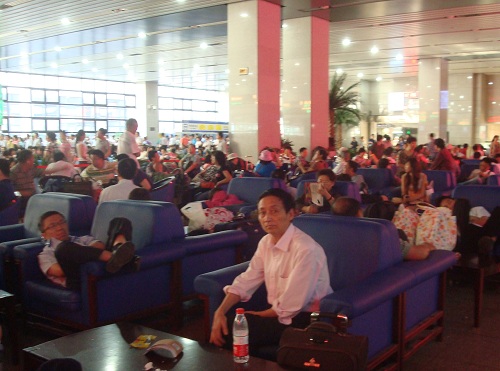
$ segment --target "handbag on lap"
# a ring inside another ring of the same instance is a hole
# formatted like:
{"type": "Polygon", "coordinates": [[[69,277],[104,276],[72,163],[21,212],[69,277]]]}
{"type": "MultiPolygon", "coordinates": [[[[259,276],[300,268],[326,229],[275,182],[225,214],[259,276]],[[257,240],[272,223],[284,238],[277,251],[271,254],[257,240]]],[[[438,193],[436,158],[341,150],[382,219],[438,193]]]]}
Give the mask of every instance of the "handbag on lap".
{"type": "Polygon", "coordinates": [[[347,317],[340,315],[336,315],[315,312],[311,314],[311,324],[305,329],[300,329],[289,327],[284,331],[280,340],[280,345],[277,354],[277,362],[282,366],[291,367],[295,369],[310,370],[346,371],[353,370],[366,370],[368,347],[368,338],[365,336],[351,335],[340,331],[332,324],[318,321],[318,317],[328,317],[333,318],[345,324],[344,328],[347,328],[347,317]]]}
{"type": "Polygon", "coordinates": [[[93,185],[92,181],[85,181],[79,174],[75,174],[72,178],[71,181],[63,183],[61,192],[66,193],[70,193],[86,195],[93,196],[93,185]],[[78,177],[81,180],[77,180],[78,177]]]}

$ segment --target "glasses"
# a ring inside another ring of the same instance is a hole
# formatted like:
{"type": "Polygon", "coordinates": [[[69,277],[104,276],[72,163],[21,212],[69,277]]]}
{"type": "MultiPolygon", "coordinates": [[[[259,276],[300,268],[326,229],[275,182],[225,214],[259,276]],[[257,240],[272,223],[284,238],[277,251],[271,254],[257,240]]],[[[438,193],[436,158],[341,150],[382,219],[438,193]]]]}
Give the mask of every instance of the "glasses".
{"type": "Polygon", "coordinates": [[[317,183],[322,184],[328,184],[333,182],[329,180],[325,181],[317,181],[317,183]]]}
{"type": "Polygon", "coordinates": [[[51,224],[45,228],[42,232],[46,232],[48,230],[56,228],[62,225],[66,224],[66,220],[64,219],[61,220],[61,221],[54,223],[51,224]]]}

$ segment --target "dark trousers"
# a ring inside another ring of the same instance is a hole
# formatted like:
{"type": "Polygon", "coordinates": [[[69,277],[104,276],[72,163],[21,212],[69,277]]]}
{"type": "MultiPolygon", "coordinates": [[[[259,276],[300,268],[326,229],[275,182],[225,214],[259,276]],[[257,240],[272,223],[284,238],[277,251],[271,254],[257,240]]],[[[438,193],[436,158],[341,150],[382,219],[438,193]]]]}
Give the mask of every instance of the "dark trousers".
{"type": "Polygon", "coordinates": [[[55,256],[62,269],[66,276],[66,286],[71,289],[78,289],[80,286],[80,266],[88,262],[94,261],[98,261],[101,254],[102,254],[103,250],[96,247],[82,245],[69,241],[63,241],[56,247],[55,256]]]}
{"type": "MultiPolygon", "coordinates": [[[[91,261],[97,261],[104,250],[91,246],[86,246],[68,241],[64,241],[57,246],[55,252],[55,256],[67,278],[66,281],[66,287],[73,289],[80,289],[80,266],[91,261]]],[[[106,250],[112,251],[114,241],[118,235],[123,235],[128,242],[132,239],[132,224],[128,219],[119,217],[111,220],[108,227],[108,239],[106,243],[106,250]]]]}
{"type": "Polygon", "coordinates": [[[466,239],[464,248],[466,252],[477,252],[477,245],[482,236],[495,237],[500,241],[500,207],[496,207],[492,212],[485,225],[481,227],[471,224],[468,225],[468,231],[466,239]]]}
{"type": "MultiPolygon", "coordinates": [[[[261,346],[278,345],[282,334],[285,329],[290,326],[296,328],[306,328],[310,323],[310,312],[301,312],[292,319],[292,325],[285,325],[279,322],[277,317],[265,317],[249,314],[245,314],[248,323],[249,331],[249,342],[250,354],[253,355],[252,351],[261,346]]],[[[232,332],[232,327],[236,313],[227,316],[229,333],[225,338],[226,342],[224,347],[232,350],[233,341],[232,332]]]]}

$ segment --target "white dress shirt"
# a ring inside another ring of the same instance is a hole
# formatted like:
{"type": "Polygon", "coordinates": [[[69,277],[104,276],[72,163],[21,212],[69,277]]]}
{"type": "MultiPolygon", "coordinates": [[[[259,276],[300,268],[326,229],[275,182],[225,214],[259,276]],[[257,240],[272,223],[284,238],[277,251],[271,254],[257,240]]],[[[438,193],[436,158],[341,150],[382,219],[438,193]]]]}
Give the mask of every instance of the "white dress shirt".
{"type": "Polygon", "coordinates": [[[132,157],[139,167],[139,164],[137,158],[134,154],[136,153],[140,153],[141,151],[136,141],[135,135],[128,131],[125,131],[119,139],[117,149],[117,155],[124,153],[128,155],[131,159],[132,157]]]}
{"type": "Polygon", "coordinates": [[[50,163],[47,167],[45,171],[45,175],[56,175],[69,177],[73,177],[76,173],[76,171],[72,163],[67,162],[63,160],[61,160],[54,163],[50,163]]]}
{"type": "Polygon", "coordinates": [[[132,180],[125,179],[121,179],[116,185],[110,186],[102,190],[99,199],[99,204],[103,202],[115,200],[125,200],[129,199],[130,192],[134,189],[139,187],[134,184],[132,180]]]}
{"type": "Polygon", "coordinates": [[[273,310],[277,313],[279,322],[286,325],[291,324],[292,318],[302,311],[318,311],[321,298],[332,293],[326,257],[323,248],[309,236],[291,224],[277,243],[273,245],[271,235],[267,235],[262,238],[247,270],[238,276],[231,285],[224,288],[225,293],[232,293],[238,295],[243,302],[248,301],[261,284],[265,283],[267,291],[267,299],[273,310]]]}

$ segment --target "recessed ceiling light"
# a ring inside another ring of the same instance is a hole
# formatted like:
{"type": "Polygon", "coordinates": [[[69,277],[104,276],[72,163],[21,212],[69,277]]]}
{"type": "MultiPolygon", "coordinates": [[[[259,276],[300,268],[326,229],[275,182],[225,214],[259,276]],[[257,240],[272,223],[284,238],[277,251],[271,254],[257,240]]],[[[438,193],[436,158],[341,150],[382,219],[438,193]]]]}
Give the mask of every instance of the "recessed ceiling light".
{"type": "Polygon", "coordinates": [[[117,59],[123,59],[123,54],[119,53],[118,55],[117,53],[117,57],[116,55],[117,59]]]}
{"type": "Polygon", "coordinates": [[[200,48],[204,49],[208,48],[208,44],[206,42],[202,42],[200,45],[200,48]]]}
{"type": "Polygon", "coordinates": [[[241,13],[240,16],[244,18],[248,17],[249,16],[248,13],[241,13]]]}
{"type": "Polygon", "coordinates": [[[365,75],[362,73],[358,73],[357,76],[359,78],[361,78],[365,75]]]}
{"type": "Polygon", "coordinates": [[[463,99],[465,97],[462,95],[458,98],[463,99]]]}
{"type": "Polygon", "coordinates": [[[298,66],[300,66],[300,64],[301,63],[297,62],[293,65],[298,66]]]}
{"type": "Polygon", "coordinates": [[[440,70],[440,67],[437,67],[434,69],[439,70],[440,70]]]}
{"type": "Polygon", "coordinates": [[[496,104],[496,101],[493,101],[492,104],[496,104]]]}
{"type": "Polygon", "coordinates": [[[147,35],[146,34],[145,32],[139,32],[138,35],[139,38],[144,39],[145,39],[147,35]]]}
{"type": "Polygon", "coordinates": [[[342,68],[338,68],[337,70],[336,68],[336,73],[338,74],[342,74],[343,73],[343,69],[342,68]]]}
{"type": "Polygon", "coordinates": [[[282,24],[282,28],[287,28],[288,26],[288,24],[284,23],[282,24]]]}
{"type": "Polygon", "coordinates": [[[376,76],[376,81],[381,81],[382,79],[382,77],[378,76],[377,78],[376,76]]]}
{"type": "Polygon", "coordinates": [[[469,76],[471,75],[467,76],[467,79],[472,79],[473,77],[474,76],[469,76]]]}
{"type": "Polygon", "coordinates": [[[53,68],[57,68],[58,67],[57,63],[51,63],[51,67],[53,68]]]}
{"type": "Polygon", "coordinates": [[[491,82],[488,82],[488,85],[493,85],[493,82],[489,81],[491,82]]]}
{"type": "Polygon", "coordinates": [[[433,86],[429,85],[428,84],[427,88],[431,88],[433,86]]]}
{"type": "Polygon", "coordinates": [[[377,46],[373,46],[370,51],[371,51],[372,54],[374,54],[378,53],[379,49],[377,46]]]}
{"type": "Polygon", "coordinates": [[[123,63],[123,68],[127,69],[131,66],[127,63],[125,63],[124,65],[123,63]]]}
{"type": "Polygon", "coordinates": [[[351,44],[351,40],[348,38],[344,38],[342,41],[342,45],[345,46],[349,46],[351,44]]]}
{"type": "Polygon", "coordinates": [[[88,64],[89,63],[88,59],[83,59],[82,62],[84,64],[88,64]]]}
{"type": "Polygon", "coordinates": [[[57,52],[59,52],[63,49],[59,46],[57,46],[53,49],[57,52]]]}
{"type": "Polygon", "coordinates": [[[403,60],[403,54],[400,53],[396,55],[396,60],[403,60]]]}
{"type": "Polygon", "coordinates": [[[70,22],[69,18],[63,18],[62,17],[61,22],[63,25],[67,25],[71,23],[70,22]]]}

